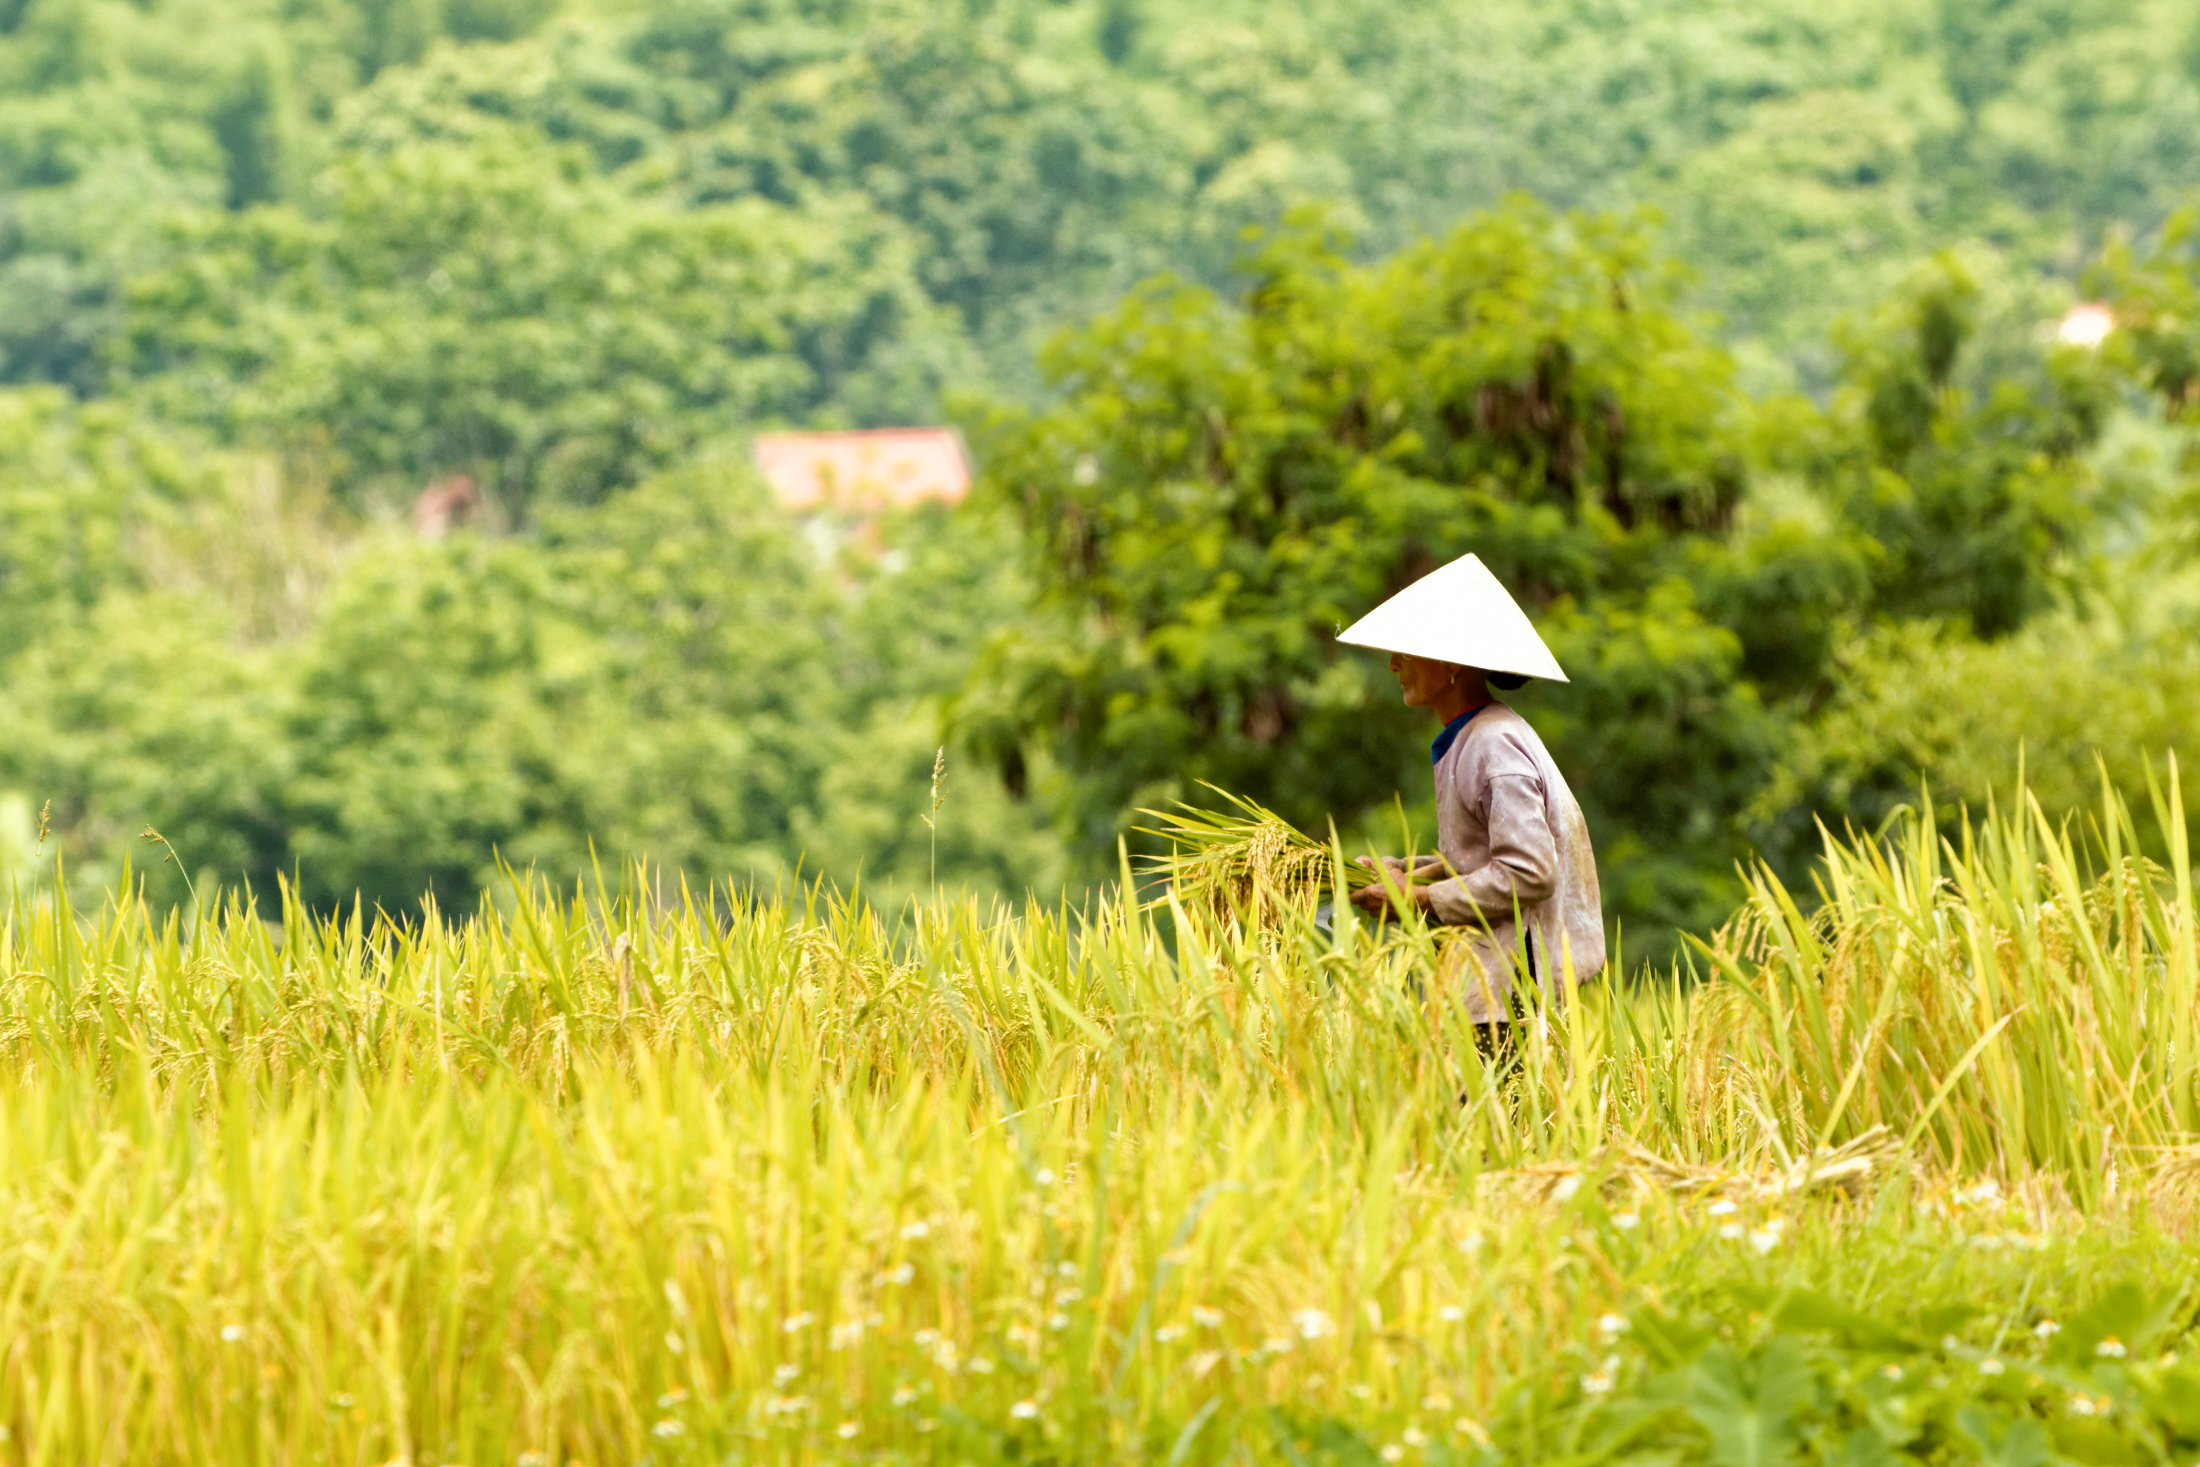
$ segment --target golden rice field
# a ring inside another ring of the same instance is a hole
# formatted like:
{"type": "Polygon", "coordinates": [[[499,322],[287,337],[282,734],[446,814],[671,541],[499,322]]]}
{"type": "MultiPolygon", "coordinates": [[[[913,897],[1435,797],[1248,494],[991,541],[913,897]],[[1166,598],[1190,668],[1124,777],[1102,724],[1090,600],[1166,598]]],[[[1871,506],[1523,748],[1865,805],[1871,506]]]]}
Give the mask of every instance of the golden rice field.
{"type": "Polygon", "coordinates": [[[2200,942],[2179,801],[2164,796],[2166,865],[2147,863],[2120,803],[2066,829],[2004,812],[1952,848],[1914,819],[1875,841],[1830,842],[1822,903],[1763,880],[1688,976],[1599,985],[1527,1028],[1517,1074],[1486,1068],[1452,1005],[1426,985],[1431,939],[1417,928],[1238,922],[1196,901],[1000,911],[951,902],[886,914],[822,895],[655,894],[654,883],[516,893],[473,915],[402,924],[227,909],[194,922],[123,899],[97,912],[19,899],[0,937],[0,1462],[499,1464],[914,1462],[1394,1463],[2185,1462],[2200,1454],[2193,1194],[2200,1171],[2200,942]]]}

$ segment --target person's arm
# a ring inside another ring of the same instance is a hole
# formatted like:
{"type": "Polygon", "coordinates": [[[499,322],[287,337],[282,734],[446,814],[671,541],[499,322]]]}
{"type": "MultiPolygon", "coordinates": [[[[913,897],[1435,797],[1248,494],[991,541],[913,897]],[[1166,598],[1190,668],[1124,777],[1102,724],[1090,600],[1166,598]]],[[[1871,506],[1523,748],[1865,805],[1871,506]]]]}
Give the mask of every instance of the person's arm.
{"type": "Polygon", "coordinates": [[[1429,854],[1409,862],[1406,858],[1361,856],[1354,859],[1356,864],[1367,869],[1388,872],[1402,882],[1414,880],[1426,880],[1447,869],[1441,855],[1429,854]]]}
{"type": "Polygon", "coordinates": [[[1550,827],[1542,783],[1532,775],[1504,774],[1488,780],[1485,813],[1491,856],[1486,865],[1417,890],[1418,904],[1437,922],[1445,925],[1496,924],[1522,909],[1547,899],[1556,888],[1558,854],[1556,839],[1550,827]]]}
{"type": "Polygon", "coordinates": [[[1424,913],[1429,912],[1428,899],[1429,886],[1420,884],[1448,873],[1448,867],[1440,854],[1421,858],[1414,865],[1397,857],[1356,858],[1358,864],[1379,873],[1380,879],[1350,894],[1350,902],[1363,910],[1380,915],[1389,915],[1402,897],[1424,913]]]}

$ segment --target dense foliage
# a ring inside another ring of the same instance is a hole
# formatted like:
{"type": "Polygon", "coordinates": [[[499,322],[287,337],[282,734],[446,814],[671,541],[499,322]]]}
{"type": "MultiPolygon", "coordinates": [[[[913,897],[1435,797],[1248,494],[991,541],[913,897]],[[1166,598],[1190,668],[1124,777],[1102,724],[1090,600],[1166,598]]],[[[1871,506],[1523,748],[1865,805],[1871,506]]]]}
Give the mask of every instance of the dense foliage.
{"type": "Polygon", "coordinates": [[[2060,349],[2030,363],[2035,380],[1994,377],[1975,400],[1957,386],[1969,284],[1949,267],[1920,281],[1870,336],[1835,412],[1742,396],[1728,355],[1674,311],[1670,279],[1639,232],[1519,203],[1365,271],[1349,266],[1317,230],[1284,233],[1259,254],[1242,311],[1188,286],[1148,290],[1048,357],[1065,399],[1043,414],[1003,415],[983,444],[992,477],[1022,511],[1038,578],[1058,616],[1050,638],[1024,627],[998,637],[966,718],[1013,763],[1026,739],[1044,739],[1081,775],[1085,818],[1193,794],[1198,778],[1249,793],[1305,824],[1348,823],[1426,780],[1382,660],[1333,641],[1345,622],[1435,566],[1475,550],[1530,608],[1573,681],[1522,695],[1602,836],[1607,905],[1624,918],[1703,926],[1729,905],[1750,806],[1791,730],[1829,686],[1836,629],[1863,619],[1943,617],[1987,638],[2005,634],[2046,603],[2051,578],[2092,524],[2090,448],[2108,392],[2089,353],[2060,349]],[[1814,523],[1760,501],[1744,522],[1744,495],[1786,458],[1814,489],[1814,523]]]}
{"type": "MultiPolygon", "coordinates": [[[[151,824],[205,876],[404,906],[494,879],[500,859],[572,875],[598,852],[647,851],[682,868],[1055,891],[1108,876],[1128,808],[1214,777],[1322,826],[1373,832],[1395,792],[1415,804],[1417,740],[1369,658],[1336,654],[1334,628],[1419,567],[1474,547],[1517,582],[1578,679],[1522,695],[1589,803],[1615,913],[1639,930],[1714,920],[1750,848],[1801,869],[1817,814],[1878,819],[1933,769],[1982,796],[2029,727],[1983,690],[2047,677],[2044,649],[2118,640],[2077,615],[2136,573],[2167,584],[2187,550],[2192,271],[2171,216],[2200,138],[2200,26],[2173,0],[1517,5],[1008,0],[944,7],[891,0],[238,0],[0,0],[0,860],[18,874],[60,849],[95,887],[151,824]],[[937,421],[966,423],[993,488],[982,510],[876,526],[783,524],[736,465],[757,427],[937,421]],[[2040,341],[2087,270],[2123,324],[2097,352],[2040,341]],[[465,479],[480,498],[472,526],[436,542],[402,528],[416,494],[465,479]],[[1934,716],[1895,725],[1878,690],[1944,690],[1934,716]]],[[[2130,771],[2177,723],[2139,715],[2055,740],[2046,787],[2073,789],[2094,741],[2130,771]]],[[[2156,667],[2182,624],[2154,616],[2114,665],[2156,667]]]]}

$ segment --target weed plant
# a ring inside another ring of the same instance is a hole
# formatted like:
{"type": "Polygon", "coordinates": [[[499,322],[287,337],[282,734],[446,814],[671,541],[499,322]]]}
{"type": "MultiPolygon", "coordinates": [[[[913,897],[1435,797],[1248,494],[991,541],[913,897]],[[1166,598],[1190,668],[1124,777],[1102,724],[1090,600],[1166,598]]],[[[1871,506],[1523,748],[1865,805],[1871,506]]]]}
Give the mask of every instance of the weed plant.
{"type": "Polygon", "coordinates": [[[159,914],[135,898],[79,913],[56,893],[0,922],[0,1461],[465,1463],[1154,1461],[1335,1462],[2190,1460],[2200,1439],[2189,1198],[2195,1166],[2194,892],[2175,787],[2158,799],[2173,867],[2135,861],[2130,817],[2112,793],[2083,838],[2021,810],[1991,813],[1961,846],[1938,845],[1928,816],[1827,844],[1822,893],[1805,902],[1763,873],[1694,976],[1593,985],[1522,1026],[1515,1067],[1487,1067],[1434,972],[1428,931],[1297,912],[1214,914],[1111,897],[1081,912],[937,902],[886,915],[818,889],[772,895],[665,890],[646,872],[563,896],[522,882],[477,915],[400,923],[239,902],[159,914]]]}

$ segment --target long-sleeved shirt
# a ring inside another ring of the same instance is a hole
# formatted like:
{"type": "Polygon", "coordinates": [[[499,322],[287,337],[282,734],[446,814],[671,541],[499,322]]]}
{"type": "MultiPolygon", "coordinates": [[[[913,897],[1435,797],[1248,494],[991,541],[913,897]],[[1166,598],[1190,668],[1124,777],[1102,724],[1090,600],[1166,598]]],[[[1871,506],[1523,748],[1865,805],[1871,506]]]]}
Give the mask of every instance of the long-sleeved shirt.
{"type": "Polygon", "coordinates": [[[1471,1021],[1505,1022],[1510,1012],[1507,997],[1519,973],[1532,973],[1547,1000],[1563,1000],[1568,976],[1575,985],[1602,972],[1606,958],[1599,886],[1587,824],[1566,782],[1528,721],[1507,705],[1492,702],[1465,721],[1436,759],[1434,773],[1440,857],[1415,873],[1425,879],[1449,869],[1452,874],[1429,887],[1430,913],[1438,924],[1473,929],[1455,939],[1457,974],[1471,1021]]]}

